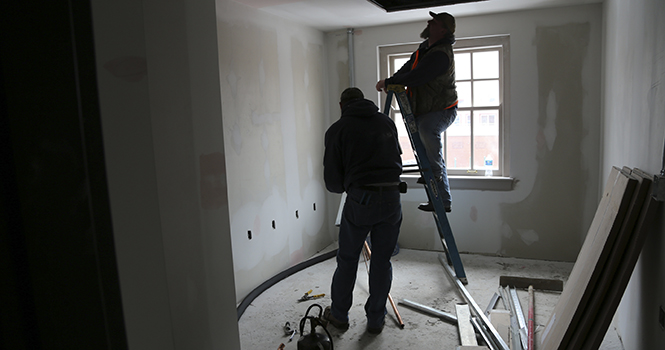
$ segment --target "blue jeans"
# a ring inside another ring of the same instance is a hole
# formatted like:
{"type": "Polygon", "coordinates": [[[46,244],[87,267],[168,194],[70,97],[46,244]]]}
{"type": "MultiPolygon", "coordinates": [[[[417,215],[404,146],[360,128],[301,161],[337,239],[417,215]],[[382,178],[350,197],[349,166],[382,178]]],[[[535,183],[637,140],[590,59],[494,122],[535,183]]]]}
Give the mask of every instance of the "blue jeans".
{"type": "Polygon", "coordinates": [[[359,257],[368,233],[370,234],[372,243],[372,252],[369,271],[369,296],[365,305],[368,327],[378,328],[383,325],[386,313],[386,303],[392,281],[392,268],[390,259],[397,243],[402,217],[400,195],[399,191],[388,191],[378,192],[352,188],[347,191],[347,196],[342,215],[339,234],[339,247],[337,255],[337,267],[332,279],[331,294],[332,303],[331,308],[331,313],[333,317],[342,322],[348,322],[348,312],[351,307],[359,257]]]}
{"type": "Polygon", "coordinates": [[[445,162],[443,156],[442,138],[441,134],[454,122],[457,115],[457,108],[453,107],[442,111],[431,112],[420,115],[415,118],[421,140],[426,150],[431,169],[434,177],[442,180],[439,184],[439,194],[440,192],[445,205],[450,205],[452,200],[445,162]]]}

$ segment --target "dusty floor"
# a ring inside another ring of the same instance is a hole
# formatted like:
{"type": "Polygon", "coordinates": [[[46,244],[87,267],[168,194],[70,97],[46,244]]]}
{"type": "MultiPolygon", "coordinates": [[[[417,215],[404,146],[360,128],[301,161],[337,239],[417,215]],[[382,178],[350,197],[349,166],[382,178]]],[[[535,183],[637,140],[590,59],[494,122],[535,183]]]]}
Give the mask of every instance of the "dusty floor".
{"type": "MultiPolygon", "coordinates": [[[[284,279],[260,295],[248,306],[239,322],[242,350],[277,349],[281,343],[285,343],[285,349],[297,349],[298,333],[290,343],[282,330],[286,322],[296,329],[309,306],[316,303],[324,307],[330,304],[329,294],[331,277],[335,269],[335,259],[333,258],[310,267],[284,279]],[[313,294],[325,293],[325,297],[303,302],[296,301],[311,289],[313,294]]],[[[460,342],[457,327],[440,319],[402,305],[397,305],[406,327],[400,329],[389,303],[385,329],[377,336],[367,334],[363,305],[368,295],[367,272],[361,257],[354,296],[354,303],[350,313],[350,328],[344,333],[329,325],[335,349],[454,349],[460,342]]],[[[396,303],[403,298],[455,315],[455,304],[465,302],[460,292],[449,278],[437,257],[440,252],[402,249],[393,259],[393,282],[391,294],[396,303]]],[[[499,277],[503,275],[566,280],[572,268],[572,263],[542,261],[460,254],[468,280],[467,289],[481,309],[485,309],[499,286],[499,277]]],[[[559,297],[559,293],[553,292],[535,291],[535,321],[537,326],[535,344],[537,350],[542,331],[559,297]]],[[[623,350],[617,332],[611,326],[600,349],[607,350],[623,350]]],[[[518,290],[522,306],[526,311],[528,303],[526,291],[518,290]]],[[[495,307],[502,310],[503,306],[500,300],[495,307]]],[[[332,245],[321,253],[337,248],[332,245]]],[[[307,321],[306,333],[310,330],[307,321]]]]}

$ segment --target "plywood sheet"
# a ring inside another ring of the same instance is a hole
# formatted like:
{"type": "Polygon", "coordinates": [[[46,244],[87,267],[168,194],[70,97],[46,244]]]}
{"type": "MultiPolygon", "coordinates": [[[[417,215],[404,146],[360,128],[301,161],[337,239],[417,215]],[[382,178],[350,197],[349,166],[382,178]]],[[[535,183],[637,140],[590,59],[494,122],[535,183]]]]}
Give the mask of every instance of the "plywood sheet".
{"type": "Polygon", "coordinates": [[[624,217],[628,209],[637,181],[624,174],[614,166],[606,184],[604,193],[568,281],[544,331],[540,348],[546,350],[565,349],[582,315],[583,306],[588,302],[592,291],[611,249],[613,243],[622,225],[624,217]]]}
{"type": "Polygon", "coordinates": [[[644,199],[644,202],[632,234],[626,243],[625,250],[617,268],[613,276],[611,284],[599,307],[599,311],[593,322],[583,345],[580,349],[589,350],[594,349],[598,349],[612,321],[614,315],[629,282],[652,223],[658,212],[660,203],[655,200],[651,195],[651,187],[653,183],[651,175],[645,173],[639,169],[634,169],[633,174],[641,177],[641,182],[640,187],[647,187],[647,194],[644,199]]]}
{"type": "Polygon", "coordinates": [[[583,343],[588,336],[589,331],[595,321],[606,294],[611,286],[618,267],[622,259],[628,243],[632,235],[644,203],[650,189],[650,181],[644,181],[641,176],[633,176],[631,169],[625,168],[621,170],[625,174],[632,174],[629,176],[637,181],[637,185],[632,197],[629,207],[620,230],[615,241],[611,246],[609,256],[602,268],[597,282],[593,287],[592,296],[587,304],[583,306],[582,316],[578,325],[575,327],[573,335],[566,347],[572,349],[580,349],[583,343]]]}

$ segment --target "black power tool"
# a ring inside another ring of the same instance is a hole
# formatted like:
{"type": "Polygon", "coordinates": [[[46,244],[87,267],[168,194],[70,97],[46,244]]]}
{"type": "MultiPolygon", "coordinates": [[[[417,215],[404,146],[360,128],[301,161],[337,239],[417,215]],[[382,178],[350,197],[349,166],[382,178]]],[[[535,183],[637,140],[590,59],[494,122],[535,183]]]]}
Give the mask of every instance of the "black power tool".
{"type": "Polygon", "coordinates": [[[321,306],[317,304],[312,304],[307,310],[305,315],[300,322],[300,332],[301,336],[297,344],[297,350],[333,350],[334,348],[330,334],[325,327],[321,319],[323,310],[321,306]],[[309,312],[314,307],[319,307],[319,313],[318,317],[313,316],[309,316],[309,312]],[[305,322],[309,319],[310,321],[310,332],[307,334],[304,333],[305,322]],[[321,326],[326,333],[317,333],[315,330],[316,326],[321,326]]]}

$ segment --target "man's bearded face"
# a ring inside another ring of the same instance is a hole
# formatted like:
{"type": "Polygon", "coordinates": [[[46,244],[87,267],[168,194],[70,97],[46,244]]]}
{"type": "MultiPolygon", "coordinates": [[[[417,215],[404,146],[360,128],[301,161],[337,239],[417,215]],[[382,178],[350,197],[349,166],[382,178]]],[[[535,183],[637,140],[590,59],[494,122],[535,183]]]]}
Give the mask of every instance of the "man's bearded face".
{"type": "Polygon", "coordinates": [[[430,34],[429,25],[421,32],[420,37],[423,39],[428,39],[430,34]]]}

